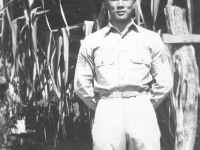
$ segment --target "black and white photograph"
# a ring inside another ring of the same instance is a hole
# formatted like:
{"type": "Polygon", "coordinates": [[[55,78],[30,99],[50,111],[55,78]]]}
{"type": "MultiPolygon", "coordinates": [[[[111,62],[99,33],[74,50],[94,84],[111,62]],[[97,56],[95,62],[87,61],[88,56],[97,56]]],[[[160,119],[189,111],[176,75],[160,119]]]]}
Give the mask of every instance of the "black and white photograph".
{"type": "Polygon", "coordinates": [[[0,150],[200,150],[200,86],[199,82],[200,56],[200,0],[194,0],[0,0],[0,150]]]}

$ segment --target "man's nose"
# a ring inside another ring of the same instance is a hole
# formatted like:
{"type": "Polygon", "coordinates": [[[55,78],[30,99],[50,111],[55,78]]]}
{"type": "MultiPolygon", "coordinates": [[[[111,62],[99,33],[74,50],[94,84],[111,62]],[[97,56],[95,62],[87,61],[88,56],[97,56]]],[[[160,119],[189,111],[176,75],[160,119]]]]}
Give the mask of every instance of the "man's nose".
{"type": "Polygon", "coordinates": [[[117,8],[119,9],[124,7],[123,0],[119,0],[118,3],[117,8]]]}

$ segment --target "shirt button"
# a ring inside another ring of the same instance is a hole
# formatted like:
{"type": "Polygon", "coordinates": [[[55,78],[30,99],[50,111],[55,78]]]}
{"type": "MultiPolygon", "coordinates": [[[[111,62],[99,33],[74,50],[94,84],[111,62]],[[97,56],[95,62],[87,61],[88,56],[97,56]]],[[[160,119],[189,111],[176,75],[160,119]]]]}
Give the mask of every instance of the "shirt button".
{"type": "Polygon", "coordinates": [[[141,61],[145,60],[143,59],[142,57],[141,61]]]}
{"type": "Polygon", "coordinates": [[[105,63],[103,62],[102,60],[101,64],[105,63]]]}

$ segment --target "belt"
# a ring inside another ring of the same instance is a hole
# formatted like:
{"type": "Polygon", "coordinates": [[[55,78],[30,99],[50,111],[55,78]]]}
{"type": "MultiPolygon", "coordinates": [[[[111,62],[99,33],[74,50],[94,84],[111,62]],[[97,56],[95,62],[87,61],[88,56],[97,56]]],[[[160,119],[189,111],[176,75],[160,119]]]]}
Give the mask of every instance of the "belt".
{"type": "Polygon", "coordinates": [[[135,91],[128,91],[124,92],[118,92],[106,93],[102,93],[98,96],[101,98],[124,98],[135,97],[141,95],[147,95],[147,92],[145,91],[141,92],[135,91]]]}

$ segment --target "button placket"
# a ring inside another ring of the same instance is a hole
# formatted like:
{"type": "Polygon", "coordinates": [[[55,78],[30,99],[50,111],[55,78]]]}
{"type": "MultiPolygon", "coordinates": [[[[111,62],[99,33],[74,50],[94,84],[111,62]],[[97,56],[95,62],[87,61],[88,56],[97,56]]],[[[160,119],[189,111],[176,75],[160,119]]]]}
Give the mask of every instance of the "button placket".
{"type": "Polygon", "coordinates": [[[122,41],[123,39],[122,36],[119,42],[118,57],[118,78],[119,90],[121,90],[120,86],[121,88],[122,76],[122,66],[123,62],[121,58],[122,58],[123,54],[123,50],[122,47],[123,49],[122,41]]]}

